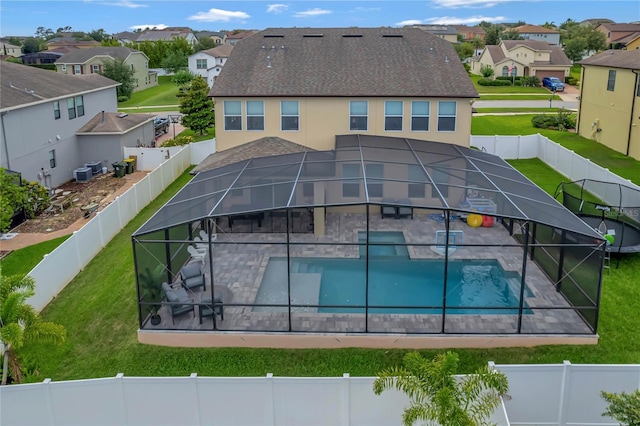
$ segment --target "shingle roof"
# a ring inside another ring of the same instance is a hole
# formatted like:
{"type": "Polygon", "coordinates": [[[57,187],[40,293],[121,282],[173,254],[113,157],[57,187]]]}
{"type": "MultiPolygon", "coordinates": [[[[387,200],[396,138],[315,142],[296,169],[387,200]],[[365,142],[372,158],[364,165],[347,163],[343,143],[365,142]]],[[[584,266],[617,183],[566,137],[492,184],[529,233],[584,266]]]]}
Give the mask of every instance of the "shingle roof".
{"type": "Polygon", "coordinates": [[[511,50],[520,46],[525,46],[531,49],[541,51],[548,51],[552,49],[552,46],[548,43],[544,41],[534,40],[503,40],[502,42],[507,50],[511,50]]]}
{"type": "Polygon", "coordinates": [[[588,65],[637,70],[640,69],[640,50],[636,49],[634,50],[608,50],[585,59],[579,62],[580,65],[588,65]]]}
{"type": "Polygon", "coordinates": [[[601,26],[612,32],[621,32],[619,31],[627,32],[625,31],[631,32],[640,31],[640,24],[622,23],[602,23],[601,26]]]}
{"type": "Polygon", "coordinates": [[[640,31],[636,31],[636,32],[627,33],[627,32],[620,34],[619,37],[615,38],[614,40],[613,36],[611,42],[618,43],[628,43],[636,38],[640,35],[640,31]]]}
{"type": "Polygon", "coordinates": [[[116,112],[106,112],[102,113],[99,113],[76,132],[77,135],[86,134],[123,134],[147,122],[152,121],[154,117],[147,114],[124,114],[116,112]]]}
{"type": "Polygon", "coordinates": [[[514,28],[516,30],[521,34],[526,33],[543,33],[558,34],[561,32],[560,31],[540,26],[526,24],[526,25],[519,26],[514,28]]]}
{"type": "Polygon", "coordinates": [[[189,28],[185,27],[168,27],[161,30],[148,30],[140,34],[137,39],[137,42],[146,41],[170,41],[177,37],[185,38],[192,32],[189,28]]]}
{"type": "Polygon", "coordinates": [[[503,60],[506,56],[505,57],[504,53],[500,47],[496,45],[487,45],[486,48],[492,59],[494,63],[498,63],[503,60]]]}
{"type": "Polygon", "coordinates": [[[263,157],[308,151],[312,150],[310,148],[294,143],[278,137],[264,137],[259,139],[221,152],[217,152],[208,156],[190,172],[193,174],[253,158],[263,157]]]}
{"type": "Polygon", "coordinates": [[[84,63],[96,56],[108,56],[115,59],[125,60],[131,53],[142,53],[142,52],[126,47],[120,47],[111,46],[107,47],[98,47],[86,49],[79,49],[65,55],[56,61],[56,64],[73,64],[84,63]]]}
{"type": "Polygon", "coordinates": [[[271,28],[248,37],[236,46],[211,91],[209,96],[367,96],[460,97],[472,98],[478,95],[451,43],[417,28],[271,28]]]}
{"type": "Polygon", "coordinates": [[[415,25],[412,27],[419,28],[432,34],[453,35],[457,35],[458,31],[454,26],[441,25],[437,25],[415,25]]]}
{"type": "Polygon", "coordinates": [[[201,52],[196,52],[199,53],[204,53],[213,57],[229,57],[235,46],[227,44],[222,44],[224,45],[217,46],[213,48],[205,50],[201,52]]]}
{"type": "Polygon", "coordinates": [[[119,83],[97,74],[93,74],[78,76],[67,75],[34,67],[6,62],[0,62],[0,109],[4,110],[13,109],[32,104],[47,102],[54,99],[76,95],[112,87],[117,87],[119,83]]]}

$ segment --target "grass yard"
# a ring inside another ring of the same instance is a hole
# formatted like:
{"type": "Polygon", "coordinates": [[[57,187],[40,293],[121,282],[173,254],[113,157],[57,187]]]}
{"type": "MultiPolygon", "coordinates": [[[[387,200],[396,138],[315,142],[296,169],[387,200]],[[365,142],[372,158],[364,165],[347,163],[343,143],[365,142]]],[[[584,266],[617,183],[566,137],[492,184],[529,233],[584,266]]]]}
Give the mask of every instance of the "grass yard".
{"type": "Polygon", "coordinates": [[[581,66],[577,64],[575,64],[571,66],[570,71],[570,76],[576,79],[578,83],[577,84],[578,87],[581,80],[581,66]]]}
{"type": "MultiPolygon", "coordinates": [[[[44,319],[64,324],[69,335],[66,344],[60,347],[30,347],[22,351],[26,364],[40,371],[40,380],[47,377],[58,380],[113,376],[119,372],[129,376],[185,376],[193,372],[206,376],[261,376],[269,372],[279,376],[339,376],[346,371],[357,377],[374,375],[382,369],[399,364],[406,350],[378,350],[353,348],[330,350],[306,350],[234,348],[173,348],[141,345],[136,341],[137,319],[136,295],[130,235],[191,178],[186,172],[124,228],[42,313],[44,319]]],[[[637,300],[637,272],[640,268],[640,255],[623,257],[619,269],[612,269],[604,278],[599,333],[601,337],[598,346],[543,346],[532,348],[458,349],[461,360],[461,372],[469,372],[490,360],[500,363],[561,363],[564,359],[576,363],[637,363],[640,358],[640,317],[631,301],[637,300]]],[[[520,160],[512,162],[516,167],[552,194],[562,177],[538,160],[520,160]]],[[[430,357],[440,351],[422,350],[423,355],[430,357]]],[[[19,250],[9,256],[19,255],[19,250]]]]}
{"type": "Polygon", "coordinates": [[[515,108],[475,108],[476,113],[500,113],[504,114],[511,113],[533,113],[537,112],[548,113],[557,113],[561,108],[544,108],[522,107],[517,107],[515,108]]]}
{"type": "Polygon", "coordinates": [[[52,251],[71,236],[67,235],[19,250],[15,251],[0,261],[0,271],[5,276],[18,274],[19,275],[25,275],[30,271],[42,260],[44,256],[52,251]]]}
{"type": "MultiPolygon", "coordinates": [[[[178,92],[178,87],[173,82],[171,76],[158,76],[158,85],[154,87],[133,93],[131,97],[128,101],[119,103],[118,108],[126,107],[149,106],[179,105],[179,98],[175,96],[178,92]]],[[[150,112],[145,109],[140,112],[150,112]]]]}
{"type": "Polygon", "coordinates": [[[557,95],[552,95],[549,91],[545,94],[491,94],[481,93],[479,100],[508,100],[512,101],[523,100],[544,100],[548,101],[551,96],[555,100],[561,100],[561,97],[557,95]]]}
{"type": "Polygon", "coordinates": [[[513,86],[515,85],[507,86],[483,86],[478,84],[478,81],[483,78],[482,76],[470,74],[470,78],[476,89],[480,94],[493,94],[491,93],[500,94],[518,93],[525,94],[544,94],[548,95],[549,91],[541,87],[531,87],[513,86]]]}

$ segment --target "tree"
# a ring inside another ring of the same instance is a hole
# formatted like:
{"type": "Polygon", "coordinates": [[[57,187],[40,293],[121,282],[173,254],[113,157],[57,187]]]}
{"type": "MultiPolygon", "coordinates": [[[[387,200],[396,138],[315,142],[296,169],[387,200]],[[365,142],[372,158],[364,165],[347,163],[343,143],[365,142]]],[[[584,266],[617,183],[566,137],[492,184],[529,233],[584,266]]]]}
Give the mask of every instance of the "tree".
{"type": "Polygon", "coordinates": [[[630,393],[622,392],[619,394],[602,391],[601,394],[602,398],[609,404],[607,410],[601,415],[612,417],[623,425],[630,426],[640,426],[640,390],[636,390],[630,393]]]}
{"type": "Polygon", "coordinates": [[[189,88],[185,96],[180,100],[180,111],[183,115],[182,120],[183,125],[195,132],[198,132],[202,135],[207,128],[213,127],[215,123],[214,106],[212,99],[208,97],[209,88],[207,83],[204,78],[198,76],[193,79],[189,88]]]}
{"type": "Polygon", "coordinates": [[[98,42],[102,42],[106,37],[107,39],[107,35],[104,29],[101,28],[96,30],[91,30],[88,34],[92,39],[98,42]]]}
{"type": "Polygon", "coordinates": [[[461,60],[464,60],[474,55],[475,50],[472,44],[468,42],[462,42],[464,43],[459,43],[454,45],[454,47],[457,53],[461,60]]]}
{"type": "Polygon", "coordinates": [[[485,78],[491,78],[494,74],[494,70],[491,66],[487,65],[482,65],[480,68],[480,74],[485,78]]]}
{"type": "Polygon", "coordinates": [[[512,28],[511,28],[504,31],[500,34],[500,39],[503,40],[521,40],[523,39],[520,34],[516,29],[512,28]]]}
{"type": "Polygon", "coordinates": [[[27,303],[27,299],[35,294],[35,282],[31,277],[7,276],[0,275],[0,354],[3,358],[2,385],[6,384],[10,373],[14,382],[20,383],[22,378],[22,372],[20,360],[16,351],[28,343],[48,343],[59,344],[63,343],[66,337],[66,332],[63,326],[50,322],[42,321],[39,315],[32,306],[27,303]]]}
{"type": "Polygon", "coordinates": [[[6,232],[10,227],[14,214],[23,207],[24,192],[18,181],[18,175],[9,173],[6,173],[5,168],[0,168],[0,233],[6,232]]]}
{"type": "Polygon", "coordinates": [[[485,44],[485,43],[479,36],[475,36],[470,42],[471,42],[475,50],[476,49],[480,49],[484,48],[485,44]]]}
{"type": "Polygon", "coordinates": [[[505,374],[496,370],[491,370],[488,366],[480,368],[473,374],[460,378],[455,377],[459,360],[457,354],[449,352],[439,354],[430,362],[416,352],[409,352],[404,357],[404,366],[390,368],[381,372],[374,382],[373,389],[377,396],[386,390],[393,389],[401,391],[410,397],[410,405],[403,413],[403,425],[411,426],[418,420],[445,425],[483,425],[500,403],[500,399],[508,390],[508,381],[505,374]]]}
{"type": "Polygon", "coordinates": [[[187,86],[195,77],[196,76],[187,69],[184,69],[179,71],[174,75],[173,80],[176,85],[182,89],[183,88],[187,86]]]}
{"type": "Polygon", "coordinates": [[[22,47],[22,52],[26,54],[29,53],[35,53],[44,50],[45,46],[45,43],[43,39],[33,37],[29,37],[24,40],[22,47]]]}
{"type": "Polygon", "coordinates": [[[118,99],[123,98],[129,99],[133,91],[135,81],[134,80],[134,71],[125,63],[123,59],[114,59],[112,60],[105,60],[103,63],[102,70],[100,74],[106,77],[121,83],[121,85],[117,87],[117,93],[118,99]]]}
{"type": "Polygon", "coordinates": [[[183,52],[179,51],[174,51],[164,58],[161,63],[161,67],[169,74],[175,74],[179,71],[188,67],[188,58],[183,52]]]}
{"type": "Polygon", "coordinates": [[[586,40],[580,38],[577,38],[566,41],[564,48],[564,51],[568,58],[573,62],[580,61],[583,57],[586,50],[586,40]]]}
{"type": "Polygon", "coordinates": [[[202,51],[203,50],[207,50],[216,47],[215,41],[213,39],[206,37],[202,37],[204,38],[199,39],[195,46],[194,47],[194,52],[202,51]]]}
{"type": "Polygon", "coordinates": [[[12,36],[13,37],[9,37],[7,41],[9,45],[10,44],[16,46],[22,46],[22,42],[18,37],[12,36]]]}
{"type": "Polygon", "coordinates": [[[54,36],[55,34],[51,28],[45,28],[41,26],[39,27],[38,27],[35,33],[36,37],[46,40],[54,36]]]}
{"type": "Polygon", "coordinates": [[[485,43],[487,45],[498,45],[500,42],[500,28],[494,25],[487,29],[486,28],[485,43]]]}

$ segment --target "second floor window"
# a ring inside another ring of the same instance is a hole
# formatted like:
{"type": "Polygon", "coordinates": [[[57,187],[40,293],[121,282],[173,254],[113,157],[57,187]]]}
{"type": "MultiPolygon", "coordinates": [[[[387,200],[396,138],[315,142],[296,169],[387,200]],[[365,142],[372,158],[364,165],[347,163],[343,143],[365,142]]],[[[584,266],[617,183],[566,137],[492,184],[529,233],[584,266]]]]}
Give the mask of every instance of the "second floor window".
{"type": "Polygon", "coordinates": [[[350,130],[355,131],[366,131],[368,127],[368,101],[350,101],[350,130]]]}
{"type": "Polygon", "coordinates": [[[225,130],[242,130],[242,110],[241,101],[224,101],[224,114],[225,130]]]}
{"type": "Polygon", "coordinates": [[[609,70],[608,78],[607,89],[609,91],[614,91],[615,87],[616,71],[617,70],[609,70]]]}
{"type": "Polygon", "coordinates": [[[438,131],[450,132],[454,132],[456,129],[456,102],[447,102],[443,101],[438,103],[438,131]]]}
{"type": "Polygon", "coordinates": [[[93,74],[94,73],[99,73],[100,71],[100,66],[96,64],[92,65],[93,74]]]}
{"type": "Polygon", "coordinates": [[[76,99],[76,106],[77,116],[79,117],[84,115],[85,113],[83,100],[83,96],[76,96],[75,101],[76,99]]]}
{"type": "Polygon", "coordinates": [[[286,130],[295,131],[299,130],[299,101],[281,101],[281,128],[283,131],[286,130]]]}
{"type": "Polygon", "coordinates": [[[429,119],[430,101],[412,101],[411,124],[411,131],[429,131],[429,119]]]}
{"type": "Polygon", "coordinates": [[[197,59],[196,62],[196,68],[199,69],[207,69],[207,59],[197,59]]]}
{"type": "Polygon", "coordinates": [[[59,101],[54,101],[53,106],[54,112],[54,116],[56,120],[61,118],[60,108],[59,101]]]}
{"type": "Polygon", "coordinates": [[[385,101],[385,131],[402,131],[403,127],[402,123],[403,115],[403,101],[385,101]]]}
{"type": "Polygon", "coordinates": [[[247,130],[251,130],[258,131],[264,130],[264,101],[246,101],[247,126],[247,130]]]}
{"type": "Polygon", "coordinates": [[[77,117],[76,116],[75,102],[74,98],[68,98],[67,101],[67,107],[68,111],[69,119],[73,119],[77,117]]]}

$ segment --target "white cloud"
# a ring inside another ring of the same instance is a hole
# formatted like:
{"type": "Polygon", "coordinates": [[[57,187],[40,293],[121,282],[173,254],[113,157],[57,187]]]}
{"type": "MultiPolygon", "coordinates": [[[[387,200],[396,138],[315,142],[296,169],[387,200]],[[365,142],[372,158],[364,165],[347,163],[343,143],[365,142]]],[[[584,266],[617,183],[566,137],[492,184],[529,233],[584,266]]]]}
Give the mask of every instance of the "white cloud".
{"type": "Polygon", "coordinates": [[[144,25],[138,25],[130,26],[129,29],[133,30],[137,30],[154,29],[161,30],[167,28],[168,26],[164,24],[146,24],[144,25]]]}
{"type": "Polygon", "coordinates": [[[292,16],[296,18],[303,18],[322,15],[329,14],[333,13],[332,12],[332,11],[326,9],[314,8],[315,9],[310,9],[306,11],[300,12],[295,12],[292,16]]]}
{"type": "Polygon", "coordinates": [[[149,6],[145,4],[135,3],[134,3],[128,0],[119,0],[115,2],[101,2],[100,4],[111,6],[130,8],[134,9],[137,8],[145,8],[149,6]]]}
{"type": "Polygon", "coordinates": [[[356,7],[350,12],[372,12],[379,11],[382,9],[379,7],[356,7]]]}
{"type": "Polygon", "coordinates": [[[187,19],[192,20],[203,22],[229,22],[232,20],[244,20],[250,18],[250,15],[244,12],[240,11],[229,11],[218,9],[212,8],[205,12],[199,12],[187,18],[187,19]]]}
{"type": "Polygon", "coordinates": [[[493,7],[499,4],[512,2],[515,0],[432,0],[432,2],[436,8],[450,8],[454,9],[461,8],[486,8],[493,7]]]}
{"type": "Polygon", "coordinates": [[[504,22],[510,19],[504,16],[496,16],[492,17],[484,16],[474,16],[466,18],[454,17],[444,16],[446,17],[437,17],[420,20],[406,20],[395,24],[396,26],[437,24],[442,25],[476,25],[483,21],[493,23],[504,22]]]}
{"type": "Polygon", "coordinates": [[[277,14],[281,13],[285,11],[289,8],[289,6],[285,4],[271,4],[267,6],[267,13],[272,13],[277,14]]]}

